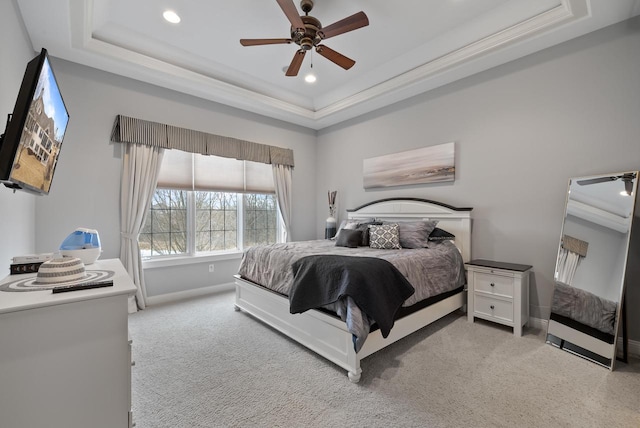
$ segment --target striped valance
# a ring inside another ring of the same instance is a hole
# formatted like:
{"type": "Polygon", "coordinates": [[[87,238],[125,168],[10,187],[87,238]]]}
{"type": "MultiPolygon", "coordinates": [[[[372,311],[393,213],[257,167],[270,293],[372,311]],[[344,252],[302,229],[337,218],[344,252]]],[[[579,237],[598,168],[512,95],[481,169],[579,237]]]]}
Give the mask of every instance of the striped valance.
{"type": "Polygon", "coordinates": [[[567,250],[577,254],[582,257],[586,257],[588,249],[588,242],[573,237],[568,235],[564,235],[562,241],[562,247],[567,250]]]}
{"type": "Polygon", "coordinates": [[[110,141],[124,143],[132,143],[148,145],[194,153],[272,164],[294,166],[293,151],[289,149],[261,144],[229,137],[226,137],[149,121],[118,115],[115,120],[110,141]]]}

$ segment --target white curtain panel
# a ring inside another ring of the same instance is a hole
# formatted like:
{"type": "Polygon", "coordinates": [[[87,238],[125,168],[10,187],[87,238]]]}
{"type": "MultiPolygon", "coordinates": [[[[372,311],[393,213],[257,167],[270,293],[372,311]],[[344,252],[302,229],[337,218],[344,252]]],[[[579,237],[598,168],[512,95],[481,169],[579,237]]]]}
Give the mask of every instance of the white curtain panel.
{"type": "Polygon", "coordinates": [[[121,231],[121,241],[120,258],[124,266],[137,288],[136,294],[129,299],[129,313],[136,312],[138,308],[145,309],[146,290],[138,241],[138,236],[142,229],[146,213],[150,206],[154,194],[162,160],[164,149],[157,147],[139,144],[124,143],[125,150],[123,158],[123,167],[121,181],[121,213],[120,217],[121,231]]]}
{"type": "Polygon", "coordinates": [[[556,280],[562,283],[567,285],[571,285],[575,275],[580,259],[580,255],[564,248],[561,248],[559,253],[557,267],[558,265],[558,269],[557,276],[556,280]]]}
{"type": "Polygon", "coordinates": [[[282,217],[285,229],[285,242],[291,242],[291,231],[292,203],[291,199],[292,189],[292,166],[277,164],[272,164],[275,191],[278,202],[280,213],[282,217]]]}

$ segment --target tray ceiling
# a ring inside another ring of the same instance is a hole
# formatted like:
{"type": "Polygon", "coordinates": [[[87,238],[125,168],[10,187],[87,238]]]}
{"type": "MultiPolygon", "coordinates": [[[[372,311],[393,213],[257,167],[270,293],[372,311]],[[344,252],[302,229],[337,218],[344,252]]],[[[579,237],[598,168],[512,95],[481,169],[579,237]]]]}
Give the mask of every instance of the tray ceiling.
{"type": "Polygon", "coordinates": [[[639,14],[640,0],[407,0],[392,2],[384,0],[316,0],[312,13],[325,26],[360,11],[367,13],[371,25],[327,40],[323,44],[357,61],[351,70],[344,70],[316,53],[307,54],[297,77],[285,77],[284,72],[298,47],[294,44],[242,47],[239,38],[288,38],[290,23],[275,0],[236,0],[230,1],[188,0],[16,0],[35,51],[45,47],[53,56],[313,129],[320,129],[363,114],[639,14]],[[165,9],[175,10],[181,17],[180,24],[170,24],[161,17],[165,9]],[[312,69],[318,80],[312,84],[304,82],[304,75],[312,69]]]}

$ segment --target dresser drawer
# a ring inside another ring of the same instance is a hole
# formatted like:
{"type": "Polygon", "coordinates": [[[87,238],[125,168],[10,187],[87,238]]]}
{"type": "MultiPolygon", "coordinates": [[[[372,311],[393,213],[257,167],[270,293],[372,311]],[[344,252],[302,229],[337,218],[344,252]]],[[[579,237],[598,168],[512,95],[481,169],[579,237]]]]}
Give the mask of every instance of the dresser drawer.
{"type": "Polygon", "coordinates": [[[496,299],[487,296],[479,293],[475,293],[474,303],[474,307],[473,309],[475,314],[483,318],[492,318],[501,322],[505,322],[512,323],[514,314],[513,309],[513,302],[504,300],[496,299]]]}
{"type": "Polygon", "coordinates": [[[501,296],[512,298],[514,290],[512,277],[494,274],[477,272],[473,274],[475,282],[474,287],[475,291],[479,291],[501,296]]]}

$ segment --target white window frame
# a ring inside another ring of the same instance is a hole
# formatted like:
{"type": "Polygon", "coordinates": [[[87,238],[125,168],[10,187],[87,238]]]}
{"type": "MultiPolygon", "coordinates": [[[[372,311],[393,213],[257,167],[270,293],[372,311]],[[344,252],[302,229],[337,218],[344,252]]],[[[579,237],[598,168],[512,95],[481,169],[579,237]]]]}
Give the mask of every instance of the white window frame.
{"type": "MultiPolygon", "coordinates": [[[[151,257],[143,258],[142,263],[143,269],[151,268],[157,268],[182,265],[186,265],[198,263],[207,263],[226,260],[241,259],[244,249],[244,230],[243,226],[244,214],[244,200],[242,193],[236,193],[238,198],[237,203],[236,224],[238,249],[229,250],[223,250],[208,252],[195,252],[195,227],[196,217],[195,200],[194,195],[196,191],[192,190],[187,190],[187,247],[188,251],[184,254],[174,255],[159,255],[151,257]]],[[[284,241],[284,230],[283,223],[277,198],[275,198],[276,206],[276,242],[280,243],[284,241]]],[[[221,192],[224,193],[234,193],[232,192],[221,192]]]]}

